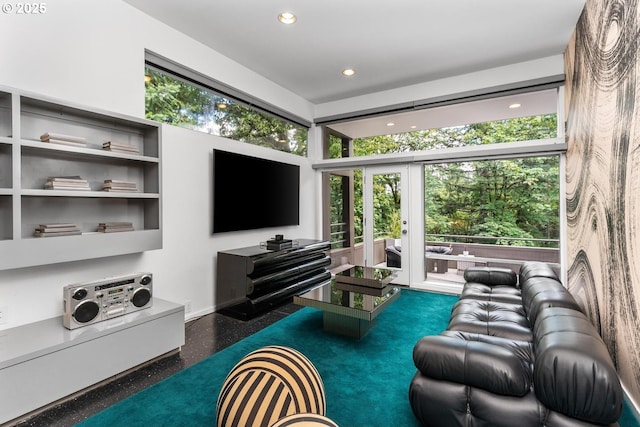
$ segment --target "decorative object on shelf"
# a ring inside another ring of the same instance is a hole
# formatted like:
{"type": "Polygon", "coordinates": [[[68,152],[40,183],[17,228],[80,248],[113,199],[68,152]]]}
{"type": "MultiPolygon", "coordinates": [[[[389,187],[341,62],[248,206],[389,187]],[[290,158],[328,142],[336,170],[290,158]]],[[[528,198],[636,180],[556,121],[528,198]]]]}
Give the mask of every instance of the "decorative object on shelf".
{"type": "Polygon", "coordinates": [[[78,146],[82,147],[86,146],[86,138],[77,136],[67,135],[47,132],[40,136],[40,140],[43,142],[55,143],[65,145],[78,146]]]}
{"type": "Polygon", "coordinates": [[[370,287],[382,289],[391,283],[397,276],[394,270],[383,268],[379,268],[363,266],[355,266],[335,274],[335,282],[342,283],[351,284],[364,287],[370,287]]]}
{"type": "Polygon", "coordinates": [[[91,190],[87,180],[83,179],[79,176],[62,176],[60,177],[49,177],[45,184],[45,189],[52,190],[91,190]]]}
{"type": "Polygon", "coordinates": [[[34,233],[34,237],[53,237],[58,236],[77,235],[81,234],[81,230],[73,223],[52,223],[50,224],[41,224],[35,229],[34,233]]]}
{"type": "Polygon", "coordinates": [[[103,189],[105,191],[111,191],[118,192],[116,191],[127,192],[136,192],[138,191],[136,182],[110,179],[104,180],[103,189]]]}
{"type": "Polygon", "coordinates": [[[63,288],[63,303],[64,307],[63,324],[67,329],[74,329],[110,319],[153,306],[152,290],[153,286],[151,273],[140,272],[121,276],[117,276],[89,282],[69,284],[63,288]]]}
{"type": "Polygon", "coordinates": [[[274,238],[270,239],[265,242],[261,242],[260,245],[261,248],[265,248],[268,250],[274,250],[274,251],[287,249],[299,246],[298,245],[297,241],[289,239],[284,239],[284,236],[280,234],[274,236],[274,238]]]}
{"type": "Polygon", "coordinates": [[[113,232],[134,231],[133,224],[130,222],[104,222],[98,224],[98,232],[102,232],[107,233],[113,232]]]}
{"type": "Polygon", "coordinates": [[[119,143],[115,143],[111,141],[107,141],[102,144],[102,149],[104,150],[117,152],[126,153],[139,154],[139,151],[137,147],[131,145],[119,143]]]}

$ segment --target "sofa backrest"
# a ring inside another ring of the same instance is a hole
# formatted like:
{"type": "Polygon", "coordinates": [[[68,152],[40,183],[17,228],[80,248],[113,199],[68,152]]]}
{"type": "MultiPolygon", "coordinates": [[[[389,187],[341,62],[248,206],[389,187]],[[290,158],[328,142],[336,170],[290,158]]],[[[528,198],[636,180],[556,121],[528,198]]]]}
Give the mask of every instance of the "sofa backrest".
{"type": "Polygon", "coordinates": [[[464,272],[464,278],[467,283],[478,283],[493,286],[511,286],[516,287],[518,284],[518,277],[514,271],[507,268],[474,266],[466,269],[464,272]]]}
{"type": "Polygon", "coordinates": [[[541,311],[550,307],[565,307],[582,312],[582,308],[571,294],[562,284],[559,280],[555,271],[549,264],[540,262],[525,262],[521,267],[519,276],[522,300],[523,307],[532,326],[535,324],[537,316],[541,313],[541,311]]]}
{"type": "Polygon", "coordinates": [[[543,262],[531,261],[527,261],[522,264],[520,270],[519,269],[520,283],[521,283],[533,277],[545,277],[553,279],[559,281],[559,276],[557,275],[557,271],[551,264],[543,262]]]}
{"type": "Polygon", "coordinates": [[[536,396],[545,407],[568,416],[593,423],[608,425],[616,422],[622,411],[624,396],[617,372],[606,346],[589,320],[583,313],[566,307],[553,307],[545,310],[535,321],[533,337],[534,359],[533,380],[536,396]]]}

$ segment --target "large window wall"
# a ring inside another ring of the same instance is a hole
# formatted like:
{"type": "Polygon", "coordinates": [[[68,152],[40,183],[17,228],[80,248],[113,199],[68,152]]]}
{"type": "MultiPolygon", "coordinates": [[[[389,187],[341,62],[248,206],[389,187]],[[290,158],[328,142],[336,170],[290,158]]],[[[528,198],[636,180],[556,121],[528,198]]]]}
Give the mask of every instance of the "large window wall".
{"type": "MultiPolygon", "coordinates": [[[[562,155],[566,146],[555,111],[532,116],[512,117],[497,120],[349,139],[339,132],[327,138],[326,161],[318,164],[316,168],[350,165],[340,172],[342,179],[332,182],[329,191],[333,216],[330,221],[337,224],[336,201],[342,201],[339,211],[342,229],[354,229],[354,247],[358,245],[359,230],[366,221],[373,221],[377,229],[385,231],[378,238],[385,241],[383,245],[400,238],[399,219],[393,215],[400,205],[374,208],[375,216],[370,219],[361,217],[365,209],[362,199],[362,170],[370,166],[402,163],[421,166],[422,183],[416,186],[416,175],[412,174],[411,206],[415,206],[410,234],[421,233],[423,243],[414,247],[412,262],[421,266],[412,270],[425,274],[413,274],[411,281],[463,281],[462,273],[469,265],[493,265],[517,268],[521,260],[530,259],[553,262],[561,262],[561,172],[562,155]],[[351,200],[338,197],[337,189],[342,194],[353,194],[351,200]],[[422,217],[422,227],[416,227],[416,216],[422,217]],[[347,224],[348,212],[353,219],[347,224]]],[[[388,195],[388,202],[393,204],[393,185],[387,185],[381,194],[388,195]]],[[[376,261],[381,266],[387,265],[389,260],[384,256],[376,261]]],[[[341,244],[341,251],[345,253],[346,241],[341,244]]],[[[327,133],[331,134],[336,129],[328,128],[327,133]]]]}

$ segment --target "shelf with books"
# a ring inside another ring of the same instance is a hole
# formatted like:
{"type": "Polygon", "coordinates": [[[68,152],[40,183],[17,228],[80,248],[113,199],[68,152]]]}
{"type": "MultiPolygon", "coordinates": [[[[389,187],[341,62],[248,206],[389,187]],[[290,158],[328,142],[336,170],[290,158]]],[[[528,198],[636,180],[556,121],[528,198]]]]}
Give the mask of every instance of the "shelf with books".
{"type": "Polygon", "coordinates": [[[82,106],[0,86],[0,270],[139,252],[162,248],[161,209],[161,124],[147,120],[82,106]],[[48,232],[41,226],[68,222],[78,228],[69,232],[48,232]],[[103,223],[123,223],[127,226],[100,228],[103,223]]]}
{"type": "Polygon", "coordinates": [[[21,157],[22,161],[21,186],[23,190],[30,189],[44,189],[49,178],[60,177],[77,177],[86,181],[91,191],[99,191],[104,193],[105,180],[118,180],[136,183],[136,192],[145,193],[159,193],[159,165],[158,161],[144,162],[119,157],[85,156],[58,150],[41,150],[23,146],[21,157]]]}
{"type": "MultiPolygon", "coordinates": [[[[114,113],[101,112],[31,97],[20,96],[21,140],[40,141],[43,134],[52,133],[78,137],[83,138],[86,142],[84,147],[94,149],[107,154],[117,154],[103,149],[103,143],[108,142],[117,143],[135,148],[141,156],[159,157],[159,149],[158,144],[160,129],[158,125],[143,119],[136,119],[114,113]]],[[[43,145],[70,147],[72,146],[42,142],[43,145]]]]}
{"type": "Polygon", "coordinates": [[[87,198],[102,198],[113,199],[117,198],[128,199],[160,199],[160,193],[121,192],[93,191],[63,190],[31,189],[25,189],[20,192],[21,196],[40,197],[48,197],[87,198]]]}
{"type": "Polygon", "coordinates": [[[93,147],[72,146],[45,142],[33,140],[27,140],[23,139],[20,146],[36,150],[41,150],[45,152],[56,152],[65,153],[70,157],[100,157],[117,159],[121,159],[140,162],[159,163],[159,157],[147,156],[139,154],[124,152],[108,151],[93,147]]]}
{"type": "Polygon", "coordinates": [[[140,199],[120,198],[116,200],[107,200],[100,198],[69,198],[65,197],[55,198],[34,196],[21,198],[21,238],[32,238],[34,230],[43,224],[67,223],[76,225],[82,233],[97,232],[101,223],[130,223],[133,230],[159,230],[160,224],[156,214],[159,208],[159,202],[158,198],[150,199],[140,199]]]}

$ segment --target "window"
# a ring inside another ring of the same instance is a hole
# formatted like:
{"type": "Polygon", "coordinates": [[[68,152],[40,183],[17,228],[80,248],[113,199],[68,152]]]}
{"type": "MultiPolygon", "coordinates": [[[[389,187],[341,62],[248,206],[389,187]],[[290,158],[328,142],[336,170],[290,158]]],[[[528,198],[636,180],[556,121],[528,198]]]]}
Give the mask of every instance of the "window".
{"type": "Polygon", "coordinates": [[[324,145],[328,150],[328,154],[325,155],[325,158],[340,158],[349,157],[350,153],[351,139],[345,136],[339,135],[332,131],[328,128],[324,128],[325,135],[328,136],[328,143],[324,145]]]}
{"type": "Polygon", "coordinates": [[[559,156],[550,156],[435,164],[425,165],[425,229],[429,239],[465,243],[476,243],[536,247],[558,247],[559,229],[559,156]]]}
{"type": "Polygon", "coordinates": [[[353,139],[353,156],[362,156],[431,150],[523,141],[528,141],[555,138],[557,134],[556,115],[551,114],[541,116],[527,117],[464,125],[437,129],[433,129],[395,134],[353,139]]]}
{"type": "Polygon", "coordinates": [[[203,83],[196,82],[179,74],[160,69],[151,63],[145,69],[145,111],[146,117],[153,120],[232,139],[299,155],[306,156],[308,127],[282,118],[271,112],[230,96],[220,93],[203,83]]]}
{"type": "MultiPolygon", "coordinates": [[[[528,259],[552,262],[560,262],[560,154],[553,148],[549,151],[545,140],[558,141],[557,114],[537,115],[397,134],[356,138],[351,141],[353,156],[348,164],[353,175],[353,198],[350,206],[342,205],[341,217],[346,219],[345,208],[351,211],[355,251],[362,232],[362,216],[361,165],[378,165],[407,158],[406,162],[424,164],[424,199],[425,249],[431,246],[447,246],[450,254],[430,253],[423,256],[426,277],[430,280],[462,281],[461,272],[469,265],[489,265],[510,266],[514,260],[528,259]],[[509,142],[517,147],[532,146],[524,155],[518,155],[523,151],[510,151],[509,142]],[[396,157],[403,153],[411,153],[405,157],[396,157]],[[414,155],[419,151],[429,155],[414,155]],[[381,158],[372,161],[372,155],[381,158]]],[[[374,231],[381,231],[376,240],[399,236],[398,218],[393,215],[393,182],[386,182],[384,187],[387,203],[383,204],[374,196],[373,203],[381,208],[374,210],[374,231]]],[[[344,190],[335,182],[329,193],[332,208],[344,190]]],[[[339,140],[334,138],[331,153],[338,159],[339,140]]],[[[341,163],[328,163],[333,166],[341,163]]]]}

